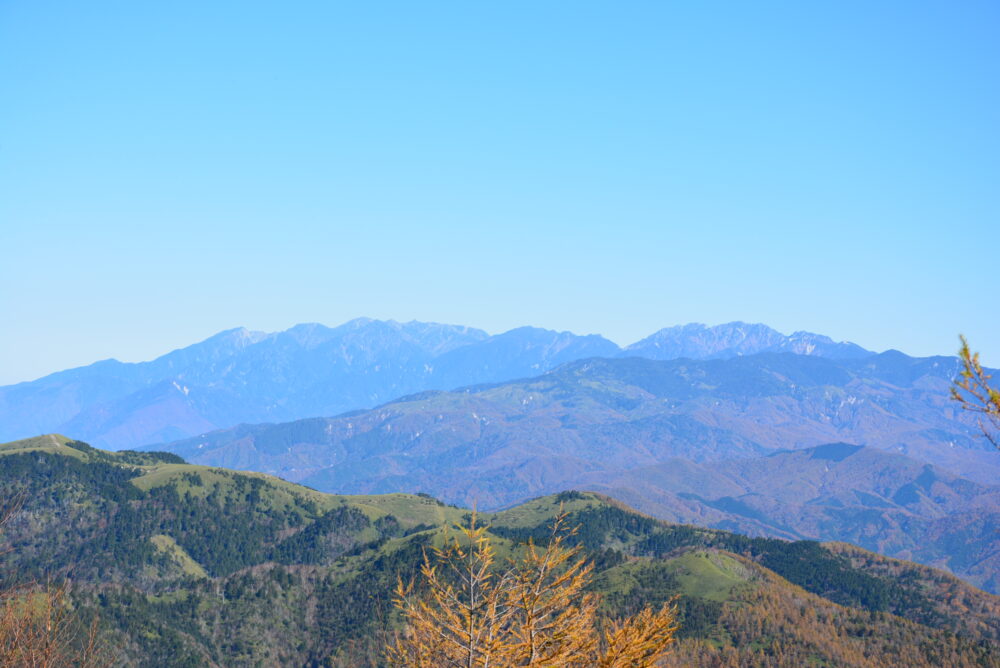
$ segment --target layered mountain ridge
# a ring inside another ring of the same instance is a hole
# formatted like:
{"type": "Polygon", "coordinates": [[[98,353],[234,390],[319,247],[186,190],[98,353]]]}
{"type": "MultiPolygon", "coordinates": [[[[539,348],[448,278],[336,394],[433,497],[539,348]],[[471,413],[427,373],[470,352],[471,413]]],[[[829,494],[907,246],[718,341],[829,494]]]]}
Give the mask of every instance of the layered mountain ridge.
{"type": "Polygon", "coordinates": [[[371,410],[281,424],[247,425],[158,446],[196,463],[262,471],[323,490],[350,493],[427,492],[451,502],[495,509],[570,487],[602,490],[658,517],[768,536],[850,541],[884,553],[946,567],[982,586],[995,589],[1000,544],[989,528],[1000,522],[1000,460],[947,393],[956,365],[952,358],[917,359],[890,352],[858,359],[830,359],[785,353],[768,353],[710,360],[588,359],[569,363],[534,378],[409,396],[371,410]]]}
{"type": "Polygon", "coordinates": [[[949,569],[976,584],[997,591],[1000,549],[990,528],[998,524],[1000,461],[947,394],[958,364],[954,357],[911,358],[895,350],[876,354],[808,332],[784,336],[765,326],[737,323],[714,327],[691,325],[666,329],[623,349],[603,338],[523,327],[498,335],[460,326],[358,319],[334,329],[311,323],[273,334],[234,329],[144,364],[105,362],[0,389],[0,427],[14,432],[67,430],[103,445],[165,449],[200,464],[261,471],[336,493],[428,492],[452,502],[494,509],[567,488],[598,489],[660,518],[767,536],[849,541],[873,550],[949,569]]]}
{"type": "Polygon", "coordinates": [[[623,350],[604,337],[524,327],[493,336],[474,328],[433,323],[383,321],[360,318],[334,328],[305,323],[274,334],[234,328],[146,363],[125,363],[109,360],[52,374],[41,379],[0,388],[0,439],[14,439],[45,432],[71,432],[103,447],[124,448],[178,439],[243,423],[279,422],[368,408],[411,393],[535,376],[564,363],[590,357],[644,356],[659,359],[675,357],[709,358],[788,350],[804,354],[834,357],[862,356],[866,351],[852,344],[831,342],[827,337],[800,332],[787,337],[763,325],[736,323],[711,327],[696,325],[665,329],[623,350]]]}
{"type": "Polygon", "coordinates": [[[765,325],[736,322],[714,327],[696,323],[662,329],[650,336],[625,348],[627,354],[654,359],[666,360],[681,358],[704,359],[726,358],[768,352],[788,352],[805,355],[813,355],[836,359],[856,359],[872,355],[870,351],[850,342],[836,342],[825,336],[802,331],[786,336],[765,325]]]}

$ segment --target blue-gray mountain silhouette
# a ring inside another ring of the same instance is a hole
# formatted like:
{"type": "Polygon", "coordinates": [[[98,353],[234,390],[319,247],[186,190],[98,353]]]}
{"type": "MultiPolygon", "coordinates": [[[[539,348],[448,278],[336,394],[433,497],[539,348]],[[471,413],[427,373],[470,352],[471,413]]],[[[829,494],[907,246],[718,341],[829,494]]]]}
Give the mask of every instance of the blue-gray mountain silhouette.
{"type": "Polygon", "coordinates": [[[728,350],[749,354],[762,347],[826,356],[843,356],[843,350],[855,351],[853,344],[834,344],[822,336],[797,334],[787,338],[765,326],[733,323],[712,328],[697,326],[662,331],[624,351],[606,338],[524,327],[493,336],[481,330],[453,325],[356,319],[335,328],[306,323],[272,335],[235,328],[148,362],[128,364],[109,359],[84,367],[59,372],[34,381],[0,388],[0,440],[11,440],[49,432],[69,432],[100,447],[122,448],[182,438],[242,423],[277,422],[367,408],[416,392],[535,376],[561,364],[583,358],[640,355],[663,358],[668,350],[679,350],[691,358],[715,357],[728,350]],[[805,339],[830,343],[802,345],[805,339]],[[645,345],[654,338],[662,347],[645,345]]]}

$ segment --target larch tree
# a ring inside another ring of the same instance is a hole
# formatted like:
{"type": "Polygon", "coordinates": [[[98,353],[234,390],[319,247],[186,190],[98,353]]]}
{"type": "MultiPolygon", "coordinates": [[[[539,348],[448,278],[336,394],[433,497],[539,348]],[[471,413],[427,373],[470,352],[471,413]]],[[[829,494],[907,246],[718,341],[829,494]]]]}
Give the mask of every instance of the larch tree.
{"type": "Polygon", "coordinates": [[[498,569],[495,549],[486,527],[478,524],[475,512],[468,527],[458,527],[459,536],[447,539],[444,546],[425,555],[420,582],[398,583],[395,601],[406,625],[386,651],[390,664],[414,668],[503,668],[515,666],[550,666],[616,668],[640,668],[652,666],[670,650],[677,628],[675,607],[670,602],[658,609],[646,609],[630,618],[600,624],[597,595],[586,590],[592,579],[592,565],[580,556],[580,548],[567,546],[566,538],[574,533],[565,530],[566,514],[559,512],[545,548],[528,541],[522,558],[498,569]]]}
{"type": "Polygon", "coordinates": [[[959,356],[962,367],[958,377],[954,380],[951,390],[951,397],[960,403],[963,408],[978,414],[980,428],[987,439],[996,447],[1000,449],[1000,392],[990,384],[991,375],[984,370],[980,362],[979,353],[972,353],[966,339],[962,335],[959,356]]]}

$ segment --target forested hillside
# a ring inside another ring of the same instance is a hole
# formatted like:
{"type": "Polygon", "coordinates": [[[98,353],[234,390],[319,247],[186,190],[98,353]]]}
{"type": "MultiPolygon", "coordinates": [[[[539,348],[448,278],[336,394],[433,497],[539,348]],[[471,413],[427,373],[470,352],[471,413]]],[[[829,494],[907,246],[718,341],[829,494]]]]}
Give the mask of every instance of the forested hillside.
{"type": "Polygon", "coordinates": [[[945,568],[992,592],[1000,591],[1000,536],[992,528],[1000,519],[1000,459],[948,393],[955,362],[948,358],[913,359],[896,352],[851,359],[830,359],[784,352],[709,360],[591,359],[566,364],[544,375],[506,383],[414,395],[365,411],[280,424],[246,425],[160,446],[197,463],[266,472],[326,491],[348,493],[426,492],[450,502],[495,509],[572,487],[604,491],[660,518],[759,535],[853,542],[885,554],[945,568]]]}
{"type": "MultiPolygon", "coordinates": [[[[426,547],[440,542],[448,526],[464,520],[470,511],[417,495],[343,496],[324,494],[270,477],[181,463],[176,456],[162,453],[108,453],[65,438],[50,436],[0,446],[0,499],[25,501],[3,538],[2,585],[38,580],[70,578],[80,620],[99,617],[106,643],[124,664],[150,666],[251,665],[377,665],[382,641],[398,624],[389,599],[397,576],[412,577],[426,547]]],[[[758,538],[658,521],[593,493],[566,492],[484,515],[503,555],[513,555],[528,538],[545,542],[554,513],[564,507],[579,532],[572,538],[596,565],[595,589],[604,594],[605,614],[616,617],[680,594],[681,640],[672,659],[678,665],[833,665],[1000,666],[1000,600],[941,572],[838,544],[758,538]]]]}

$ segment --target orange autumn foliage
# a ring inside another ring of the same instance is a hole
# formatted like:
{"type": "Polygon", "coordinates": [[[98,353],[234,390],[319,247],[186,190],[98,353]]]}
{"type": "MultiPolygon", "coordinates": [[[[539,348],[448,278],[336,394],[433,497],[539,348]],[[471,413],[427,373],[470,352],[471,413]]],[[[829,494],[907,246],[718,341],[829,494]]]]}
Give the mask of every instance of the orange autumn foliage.
{"type": "Polygon", "coordinates": [[[566,546],[565,515],[561,513],[555,520],[552,534],[544,550],[529,540],[523,557],[502,569],[496,569],[496,553],[486,527],[477,524],[475,513],[468,527],[459,527],[461,539],[453,538],[426,556],[421,569],[420,596],[415,582],[397,584],[396,603],[406,625],[388,649],[386,659],[393,665],[417,668],[446,667],[480,668],[520,666],[549,666],[617,668],[652,666],[670,650],[677,629],[675,608],[670,603],[657,610],[647,609],[628,619],[609,622],[603,630],[598,614],[598,596],[586,590],[592,579],[592,566],[579,556],[580,548],[566,546]]]}

